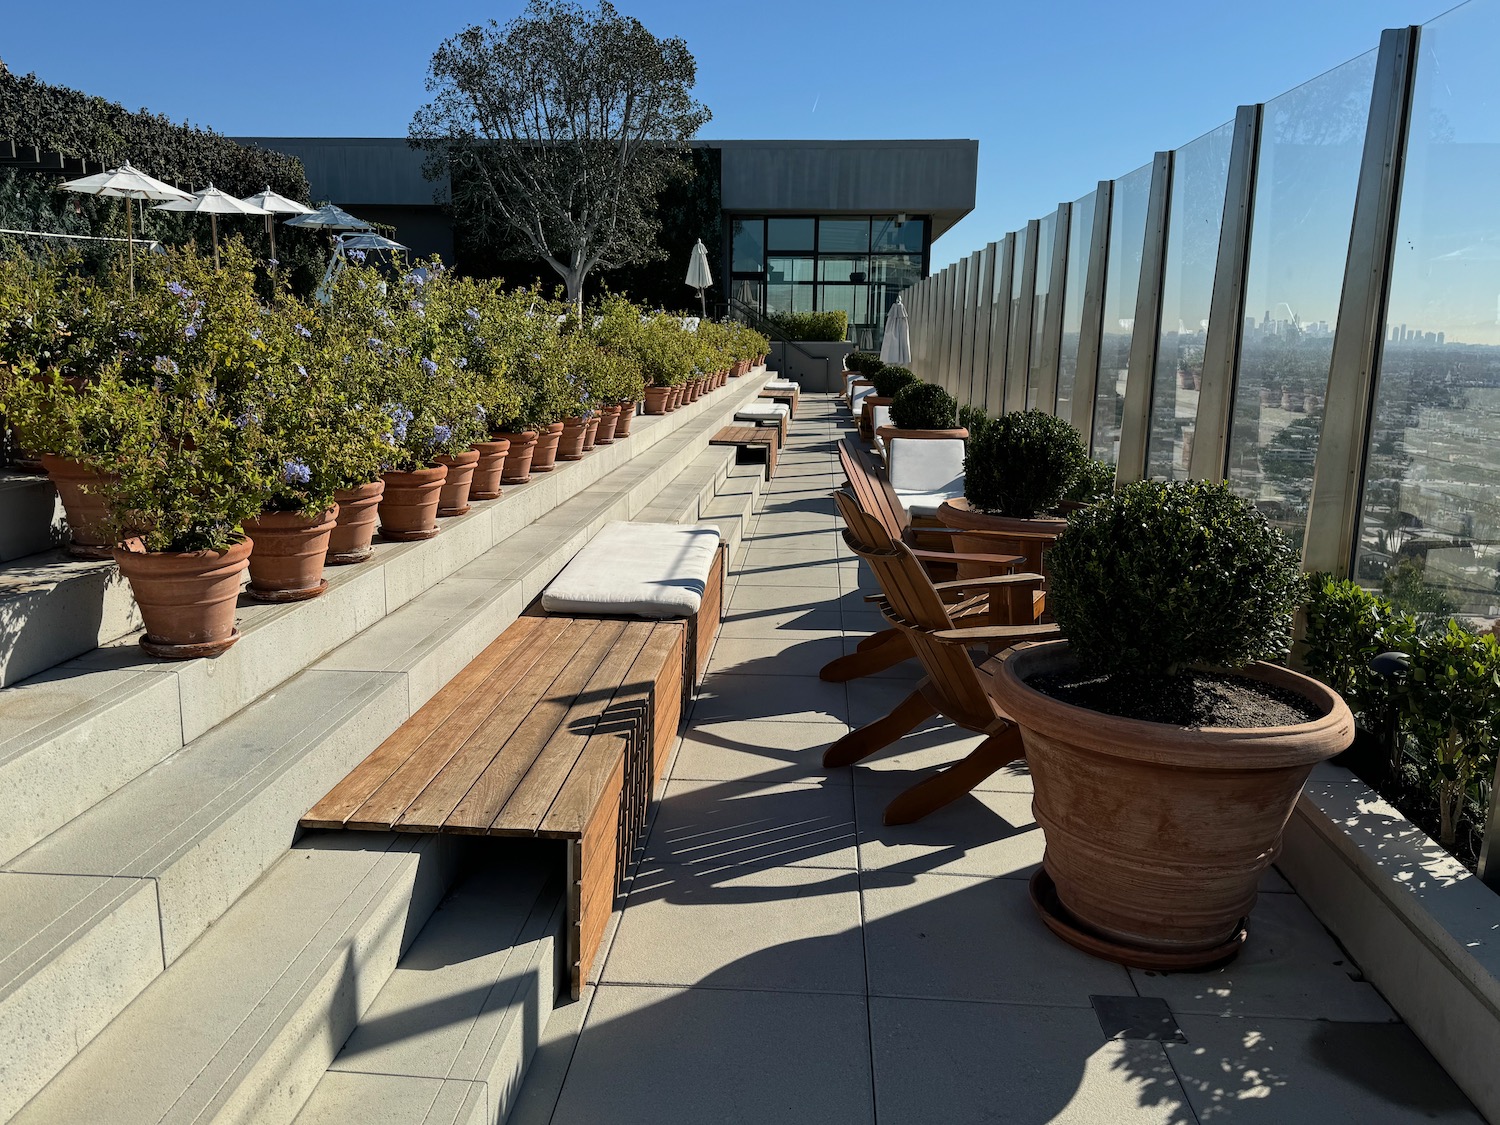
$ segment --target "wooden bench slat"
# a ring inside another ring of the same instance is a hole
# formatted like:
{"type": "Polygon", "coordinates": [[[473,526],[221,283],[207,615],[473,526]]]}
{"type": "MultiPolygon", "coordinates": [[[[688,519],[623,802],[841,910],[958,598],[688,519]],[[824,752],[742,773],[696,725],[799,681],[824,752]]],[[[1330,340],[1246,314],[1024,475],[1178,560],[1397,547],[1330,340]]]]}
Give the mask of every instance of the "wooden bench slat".
{"type": "Polygon", "coordinates": [[[438,770],[398,819],[388,825],[398,831],[429,832],[441,831],[448,818],[505,743],[517,731],[537,701],[557,681],[593,630],[593,623],[561,618],[562,628],[551,644],[540,654],[528,672],[518,680],[492,686],[500,702],[462,745],[438,770]]]}
{"type": "Polygon", "coordinates": [[[561,632],[560,624],[539,629],[545,619],[535,618],[516,622],[465,667],[308,812],[301,822],[306,827],[341,828],[434,734],[457,716],[472,717],[476,725],[488,711],[464,706],[497,668],[505,666],[527,644],[537,644],[543,634],[561,632]]]}
{"type": "MultiPolygon", "coordinates": [[[[624,630],[626,622],[619,619],[582,619],[580,626],[593,625],[568,663],[538,700],[534,697],[528,713],[502,745],[496,745],[490,761],[442,824],[445,831],[487,833],[534,761],[542,753],[567,716],[576,696],[585,688],[624,630]]],[[[495,834],[507,834],[504,828],[495,828],[495,834]]]]}
{"type": "MultiPolygon", "coordinates": [[[[546,742],[492,822],[491,831],[535,834],[566,781],[599,723],[610,718],[613,701],[629,689],[621,686],[653,630],[645,621],[628,621],[611,642],[604,658],[567,711],[555,733],[546,742]]],[[[592,803],[597,803],[599,794],[596,790],[592,803]]],[[[595,641],[605,632],[602,628],[595,641]]]]}

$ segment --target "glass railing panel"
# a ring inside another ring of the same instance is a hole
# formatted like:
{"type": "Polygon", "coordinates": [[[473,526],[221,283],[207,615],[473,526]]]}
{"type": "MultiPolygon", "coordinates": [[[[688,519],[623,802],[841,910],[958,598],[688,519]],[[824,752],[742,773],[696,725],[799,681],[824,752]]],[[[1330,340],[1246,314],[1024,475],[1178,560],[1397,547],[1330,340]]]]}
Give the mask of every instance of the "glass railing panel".
{"type": "Polygon", "coordinates": [[[1114,181],[1098,378],[1094,409],[1092,457],[1117,464],[1122,416],[1151,185],[1152,165],[1148,164],[1114,181]]]}
{"type": "Polygon", "coordinates": [[[1051,287],[1051,267],[1056,235],[1057,215],[1055,211],[1040,220],[1039,224],[1029,366],[1027,381],[1026,409],[1035,409],[1038,405],[1038,388],[1043,380],[1042,365],[1047,351],[1041,345],[1051,287]]]}
{"type": "Polygon", "coordinates": [[[1421,31],[1383,345],[1379,367],[1355,572],[1359,579],[1385,588],[1404,608],[1496,618],[1500,613],[1500,306],[1500,71],[1495,64],[1495,44],[1500,41],[1500,4],[1469,4],[1425,25],[1421,31]]]}
{"type": "Polygon", "coordinates": [[[1071,420],[1073,390],[1077,374],[1077,360],[1083,316],[1083,297],[1095,214],[1096,192],[1090,192],[1074,203],[1071,210],[1066,268],[1063,290],[1062,330],[1057,390],[1056,415],[1071,420]]]}
{"type": "Polygon", "coordinates": [[[1265,104],[1263,114],[1246,276],[1244,321],[1229,434],[1228,482],[1235,491],[1254,500],[1268,518],[1301,545],[1305,525],[1349,240],[1377,55],[1373,50],[1265,104]]]}
{"type": "Polygon", "coordinates": [[[1160,479],[1187,480],[1198,404],[1198,383],[1202,374],[1205,343],[1235,124],[1231,121],[1183,146],[1174,154],[1163,278],[1159,340],[1153,380],[1147,454],[1147,476],[1160,479]]]}

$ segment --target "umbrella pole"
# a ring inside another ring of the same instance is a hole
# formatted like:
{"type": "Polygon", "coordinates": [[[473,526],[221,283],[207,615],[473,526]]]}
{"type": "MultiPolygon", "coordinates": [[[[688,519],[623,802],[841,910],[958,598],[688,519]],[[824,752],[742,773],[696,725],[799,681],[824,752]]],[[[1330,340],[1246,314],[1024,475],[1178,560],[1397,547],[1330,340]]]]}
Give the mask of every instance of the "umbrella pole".
{"type": "Polygon", "coordinates": [[[213,244],[214,258],[214,266],[216,271],[220,268],[219,251],[217,239],[217,215],[211,212],[211,235],[213,244]]]}
{"type": "Polygon", "coordinates": [[[132,199],[127,196],[125,200],[127,215],[127,246],[129,285],[129,290],[132,298],[134,294],[133,234],[133,212],[134,204],[132,199]]]}
{"type": "Polygon", "coordinates": [[[700,301],[700,307],[702,315],[702,319],[706,320],[706,298],[704,294],[704,290],[700,289],[699,291],[700,301]]]}
{"type": "Polygon", "coordinates": [[[270,241],[271,258],[273,262],[277,261],[276,246],[276,242],[274,232],[274,216],[268,215],[266,219],[267,229],[270,241]]]}

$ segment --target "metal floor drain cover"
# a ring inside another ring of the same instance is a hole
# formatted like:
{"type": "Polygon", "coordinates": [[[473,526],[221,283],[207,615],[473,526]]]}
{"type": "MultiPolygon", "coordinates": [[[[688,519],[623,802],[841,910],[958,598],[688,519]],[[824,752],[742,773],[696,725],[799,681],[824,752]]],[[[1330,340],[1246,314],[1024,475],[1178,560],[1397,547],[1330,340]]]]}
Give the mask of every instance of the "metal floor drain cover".
{"type": "Polygon", "coordinates": [[[1106,1039],[1127,1039],[1186,1042],[1186,1036],[1182,1032],[1166,1001],[1152,997],[1091,995],[1090,1000],[1106,1039]]]}

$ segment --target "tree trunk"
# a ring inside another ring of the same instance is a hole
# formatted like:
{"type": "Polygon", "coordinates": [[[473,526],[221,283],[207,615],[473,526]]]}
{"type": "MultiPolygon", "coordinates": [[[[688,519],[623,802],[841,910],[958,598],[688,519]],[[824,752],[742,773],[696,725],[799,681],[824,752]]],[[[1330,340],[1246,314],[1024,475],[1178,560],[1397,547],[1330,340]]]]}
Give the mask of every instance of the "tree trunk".
{"type": "Polygon", "coordinates": [[[571,267],[564,276],[568,301],[573,305],[575,313],[581,321],[583,314],[583,291],[585,275],[576,267],[571,267]]]}

